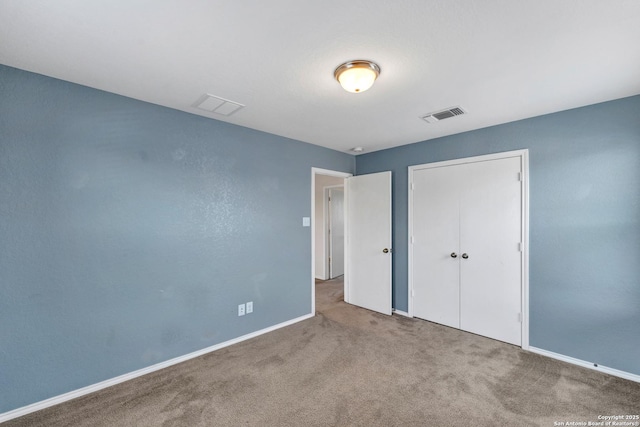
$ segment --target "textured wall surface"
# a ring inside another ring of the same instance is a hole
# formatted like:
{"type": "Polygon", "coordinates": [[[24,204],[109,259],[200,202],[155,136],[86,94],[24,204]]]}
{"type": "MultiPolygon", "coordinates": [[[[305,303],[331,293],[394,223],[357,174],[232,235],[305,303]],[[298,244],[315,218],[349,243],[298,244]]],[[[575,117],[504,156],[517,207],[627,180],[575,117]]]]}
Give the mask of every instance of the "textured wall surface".
{"type": "Polygon", "coordinates": [[[353,172],[355,160],[349,155],[149,104],[11,68],[0,67],[0,413],[182,355],[310,313],[311,307],[311,228],[302,228],[302,217],[311,215],[311,167],[353,172]],[[254,301],[254,314],[237,317],[237,304],[254,301]]]}
{"type": "Polygon", "coordinates": [[[640,375],[640,169],[640,95],[618,100],[358,156],[356,160],[357,175],[387,170],[393,171],[394,261],[394,308],[407,311],[407,192],[407,166],[525,148],[529,148],[530,160],[530,345],[640,375]]]}

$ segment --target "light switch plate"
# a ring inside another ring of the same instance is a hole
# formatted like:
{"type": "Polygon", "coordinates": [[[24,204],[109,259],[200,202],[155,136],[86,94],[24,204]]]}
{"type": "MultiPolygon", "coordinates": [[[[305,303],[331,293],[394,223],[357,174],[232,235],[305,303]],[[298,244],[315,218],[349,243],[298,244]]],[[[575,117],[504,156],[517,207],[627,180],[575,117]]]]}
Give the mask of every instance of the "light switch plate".
{"type": "Polygon", "coordinates": [[[310,217],[303,217],[303,227],[310,227],[310,217]]]}

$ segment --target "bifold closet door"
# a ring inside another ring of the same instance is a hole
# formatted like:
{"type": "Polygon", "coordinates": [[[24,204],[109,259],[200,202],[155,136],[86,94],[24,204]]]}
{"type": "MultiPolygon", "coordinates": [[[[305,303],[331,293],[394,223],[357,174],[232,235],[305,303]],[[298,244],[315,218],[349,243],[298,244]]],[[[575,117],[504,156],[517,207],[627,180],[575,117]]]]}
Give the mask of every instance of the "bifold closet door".
{"type": "Polygon", "coordinates": [[[521,319],[522,257],[520,245],[522,233],[522,208],[521,157],[504,158],[413,170],[412,250],[413,316],[521,346],[521,319]]]}
{"type": "Polygon", "coordinates": [[[456,169],[451,167],[439,167],[415,171],[413,178],[415,196],[413,204],[413,241],[414,269],[413,273],[414,291],[414,316],[456,328],[460,327],[459,301],[460,297],[459,276],[459,179],[456,169]]]}
{"type": "Polygon", "coordinates": [[[522,199],[520,178],[521,162],[519,157],[464,164],[460,171],[466,177],[460,190],[460,251],[468,256],[460,259],[460,329],[521,346],[521,322],[520,318],[522,269],[520,244],[522,233],[522,199]]]}

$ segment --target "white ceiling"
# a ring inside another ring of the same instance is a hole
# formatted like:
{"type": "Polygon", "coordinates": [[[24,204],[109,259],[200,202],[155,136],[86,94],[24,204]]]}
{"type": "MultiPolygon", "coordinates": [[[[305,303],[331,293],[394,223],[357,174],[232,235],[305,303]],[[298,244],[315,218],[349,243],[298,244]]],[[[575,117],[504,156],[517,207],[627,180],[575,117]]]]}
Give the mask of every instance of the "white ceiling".
{"type": "Polygon", "coordinates": [[[361,145],[368,152],[633,95],[640,94],[640,0],[335,0],[313,1],[287,0],[252,1],[178,0],[0,0],[0,63],[192,113],[343,151],[361,145]],[[346,93],[333,78],[333,70],[344,61],[367,58],[378,63],[383,71],[373,88],[361,94],[346,93]],[[247,106],[227,118],[191,106],[206,92],[247,106]],[[420,119],[424,114],[458,105],[469,113],[431,125],[420,119]]]}

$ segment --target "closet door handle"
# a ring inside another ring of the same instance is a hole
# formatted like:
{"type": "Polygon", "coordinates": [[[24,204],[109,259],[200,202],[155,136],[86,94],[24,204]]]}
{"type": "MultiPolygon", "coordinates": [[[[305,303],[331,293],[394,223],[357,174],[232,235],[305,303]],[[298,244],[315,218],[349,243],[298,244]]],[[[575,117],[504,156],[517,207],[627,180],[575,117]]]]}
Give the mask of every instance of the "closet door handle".
{"type": "Polygon", "coordinates": [[[453,258],[457,258],[458,255],[454,252],[453,252],[449,255],[453,258]]]}
{"type": "Polygon", "coordinates": [[[469,258],[468,254],[464,253],[463,252],[462,257],[463,259],[467,259],[469,258]]]}

